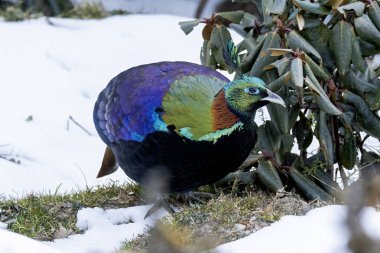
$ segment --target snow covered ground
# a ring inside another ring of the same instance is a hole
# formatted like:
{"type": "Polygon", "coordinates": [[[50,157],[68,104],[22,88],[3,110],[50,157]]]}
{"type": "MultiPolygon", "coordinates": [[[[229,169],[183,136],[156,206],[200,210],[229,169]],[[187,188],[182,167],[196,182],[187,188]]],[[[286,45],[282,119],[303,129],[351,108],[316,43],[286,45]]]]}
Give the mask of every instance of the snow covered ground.
{"type": "MultiPolygon", "coordinates": [[[[164,60],[181,60],[199,63],[198,54],[202,41],[199,30],[186,37],[178,26],[178,22],[188,18],[163,15],[132,15],[120,17],[116,16],[102,20],[90,20],[50,19],[54,25],[49,25],[44,18],[16,23],[8,23],[0,22],[0,34],[4,35],[0,41],[0,104],[2,119],[0,130],[0,156],[8,159],[0,159],[0,197],[19,196],[32,192],[63,192],[103,183],[107,180],[128,180],[120,170],[106,179],[95,179],[105,147],[96,134],[92,121],[92,108],[98,94],[111,78],[120,72],[135,65],[164,60]],[[70,120],[70,116],[88,130],[88,134],[70,120]]],[[[80,253],[107,252],[114,252],[120,247],[120,243],[143,232],[146,226],[154,223],[155,216],[144,221],[143,217],[149,205],[129,208],[104,211],[99,208],[89,208],[78,211],[78,225],[85,233],[47,243],[42,243],[7,231],[4,224],[0,223],[0,252],[76,252],[80,253]]],[[[344,207],[332,206],[314,210],[304,217],[287,216],[271,226],[243,239],[218,247],[217,252],[312,252],[325,253],[329,252],[344,253],[349,252],[345,245],[348,237],[342,222],[344,207]]],[[[365,216],[366,223],[372,234],[380,237],[380,215],[368,209],[365,216]]],[[[166,213],[158,213],[159,218],[166,213]]]]}

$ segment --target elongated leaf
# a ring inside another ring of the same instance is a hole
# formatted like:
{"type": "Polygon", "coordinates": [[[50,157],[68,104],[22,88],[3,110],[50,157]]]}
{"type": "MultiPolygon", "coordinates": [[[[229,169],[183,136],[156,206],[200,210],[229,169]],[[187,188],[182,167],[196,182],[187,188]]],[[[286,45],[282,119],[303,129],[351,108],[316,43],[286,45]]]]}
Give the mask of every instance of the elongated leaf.
{"type": "Polygon", "coordinates": [[[343,4],[344,0],[328,0],[326,3],[326,0],[323,0],[321,4],[328,6],[331,6],[333,9],[337,9],[341,4],[342,2],[343,4]]]}
{"type": "Polygon", "coordinates": [[[345,135],[343,139],[343,145],[340,146],[339,158],[339,162],[348,170],[353,169],[354,165],[355,165],[357,156],[356,141],[355,137],[353,133],[350,129],[345,129],[345,135]]]}
{"type": "Polygon", "coordinates": [[[296,17],[297,23],[298,26],[300,31],[302,31],[305,25],[305,21],[303,17],[299,12],[296,17]]]}
{"type": "Polygon", "coordinates": [[[365,8],[365,4],[362,2],[354,2],[352,3],[351,3],[344,5],[338,7],[337,10],[346,17],[346,11],[353,10],[355,12],[356,16],[361,16],[363,13],[365,8]]]}
{"type": "Polygon", "coordinates": [[[334,151],[332,138],[330,132],[327,121],[327,116],[325,112],[321,110],[319,113],[317,128],[317,137],[319,141],[320,145],[320,148],[324,155],[326,162],[327,160],[327,165],[332,166],[334,163],[334,151]]]}
{"type": "Polygon", "coordinates": [[[290,49],[274,48],[267,48],[260,53],[260,57],[263,57],[268,55],[271,56],[281,56],[292,52],[294,51],[290,49]]]}
{"type": "Polygon", "coordinates": [[[299,103],[296,104],[290,107],[289,116],[289,129],[292,129],[295,124],[300,113],[300,108],[301,110],[299,103]]]}
{"type": "Polygon", "coordinates": [[[330,10],[318,3],[313,3],[305,1],[299,0],[292,0],[294,4],[295,5],[305,11],[308,12],[321,15],[326,15],[330,13],[330,10]]]}
{"type": "Polygon", "coordinates": [[[262,125],[258,128],[258,141],[259,147],[262,152],[262,153],[269,154],[275,157],[276,157],[277,161],[281,163],[282,163],[283,158],[283,154],[277,151],[279,151],[281,147],[281,135],[276,129],[271,121],[264,122],[266,123],[262,125]]]}
{"type": "Polygon", "coordinates": [[[223,12],[216,13],[215,16],[220,16],[232,22],[232,23],[239,24],[242,19],[244,16],[244,11],[240,10],[239,11],[223,12]]]}
{"type": "Polygon", "coordinates": [[[274,1],[275,0],[262,0],[262,8],[264,16],[269,16],[269,15],[271,12],[274,1]]]}
{"type": "Polygon", "coordinates": [[[227,42],[231,40],[231,36],[227,28],[223,25],[219,25],[215,26],[211,34],[210,41],[210,45],[211,51],[214,56],[216,61],[219,65],[221,69],[228,69],[228,67],[226,63],[225,62],[223,54],[225,48],[227,48],[227,42]]]}
{"type": "Polygon", "coordinates": [[[299,191],[306,199],[310,201],[319,199],[320,200],[325,201],[327,202],[332,201],[333,198],[329,194],[319,187],[314,183],[303,175],[296,169],[295,168],[291,168],[288,173],[290,177],[299,191]]]}
{"type": "MultiPolygon", "coordinates": [[[[270,56],[266,55],[268,56],[259,57],[254,63],[250,72],[250,75],[260,77],[263,72],[263,68],[276,60],[278,58],[275,56],[270,56]]],[[[266,35],[264,44],[262,48],[262,52],[269,48],[279,48],[280,46],[281,39],[279,35],[275,32],[271,32],[266,35]]]]}
{"type": "Polygon", "coordinates": [[[197,19],[195,20],[189,21],[185,21],[179,22],[180,27],[187,36],[192,30],[193,32],[194,27],[198,25],[201,21],[201,19],[197,19]]]}
{"type": "Polygon", "coordinates": [[[276,91],[280,89],[285,84],[290,80],[290,73],[288,72],[283,75],[279,77],[279,78],[272,82],[267,85],[268,89],[273,90],[271,91],[276,91]]]}
{"type": "Polygon", "coordinates": [[[342,78],[343,82],[346,88],[350,89],[349,90],[354,92],[364,98],[369,105],[372,110],[375,110],[380,109],[380,88],[375,85],[371,83],[366,81],[358,76],[354,75],[352,71],[350,71],[347,75],[342,78]]]}
{"type": "Polygon", "coordinates": [[[378,47],[360,38],[358,38],[359,43],[361,50],[363,54],[363,56],[372,56],[372,55],[380,53],[380,47],[378,47]]]}
{"type": "Polygon", "coordinates": [[[276,14],[281,14],[286,10],[286,6],[287,2],[286,0],[274,0],[274,3],[272,7],[271,13],[276,14]]]}
{"type": "Polygon", "coordinates": [[[266,70],[273,68],[277,68],[279,76],[280,75],[282,75],[288,66],[289,64],[289,59],[287,58],[283,58],[281,59],[276,61],[270,64],[263,69],[266,70]]]}
{"type": "Polygon", "coordinates": [[[300,58],[296,58],[291,62],[290,73],[292,82],[296,85],[296,87],[302,88],[303,86],[303,72],[302,61],[300,58]]]}
{"type": "Polygon", "coordinates": [[[351,104],[355,107],[357,115],[356,117],[359,124],[362,129],[367,133],[372,136],[376,138],[380,138],[380,119],[378,115],[371,110],[366,102],[359,96],[348,91],[343,93],[343,98],[347,103],[351,104]]]}
{"type": "Polygon", "coordinates": [[[373,23],[369,17],[365,14],[364,14],[360,17],[358,17],[354,19],[355,29],[356,33],[360,36],[360,38],[373,44],[379,47],[380,45],[380,32],[373,23]]]}
{"type": "Polygon", "coordinates": [[[298,49],[297,48],[304,52],[313,54],[313,55],[319,59],[321,59],[321,56],[317,50],[307,41],[297,32],[294,30],[287,35],[287,40],[289,44],[290,47],[294,50],[298,49]]]}
{"type": "Polygon", "coordinates": [[[317,99],[317,102],[321,107],[324,111],[331,115],[340,115],[342,112],[338,109],[335,106],[330,100],[325,92],[318,82],[313,74],[307,64],[305,64],[305,70],[307,75],[305,79],[305,83],[309,86],[309,88],[316,92],[319,95],[317,99]]]}
{"type": "Polygon", "coordinates": [[[318,65],[307,55],[305,55],[305,58],[306,62],[314,74],[320,78],[324,81],[325,81],[331,78],[331,75],[327,73],[318,65]]]}
{"type": "Polygon", "coordinates": [[[283,135],[288,133],[289,131],[289,117],[288,110],[282,106],[277,104],[272,103],[267,105],[267,108],[270,115],[271,121],[275,124],[273,124],[277,130],[277,131],[283,135]]]}
{"type": "Polygon", "coordinates": [[[310,145],[312,141],[313,137],[313,132],[311,126],[311,122],[305,117],[303,113],[299,113],[300,120],[295,123],[293,128],[292,131],[293,135],[295,136],[300,150],[306,150],[310,145]]]}
{"type": "Polygon", "coordinates": [[[274,167],[272,163],[261,159],[259,161],[258,169],[257,169],[259,180],[270,190],[274,192],[276,192],[284,187],[277,171],[274,167]]]}
{"type": "Polygon", "coordinates": [[[241,44],[241,50],[246,49],[248,53],[242,60],[241,67],[243,73],[250,71],[255,61],[259,55],[264,44],[265,40],[262,40],[257,43],[253,37],[246,37],[241,44]]]}
{"type": "Polygon", "coordinates": [[[352,57],[352,40],[351,25],[344,21],[339,21],[335,26],[332,31],[329,42],[332,49],[332,53],[336,63],[338,71],[341,75],[345,75],[348,70],[352,57]]]}
{"type": "Polygon", "coordinates": [[[353,33],[352,38],[352,62],[356,68],[362,72],[364,72],[366,68],[366,64],[363,58],[363,55],[360,46],[359,42],[356,36],[353,33]]]}
{"type": "Polygon", "coordinates": [[[376,2],[378,1],[370,1],[369,5],[368,6],[368,15],[369,17],[377,28],[378,29],[380,30],[380,8],[378,3],[376,2]]]}
{"type": "Polygon", "coordinates": [[[338,183],[333,180],[327,173],[319,169],[317,169],[315,174],[314,177],[316,184],[319,186],[328,193],[336,198],[336,199],[341,200],[342,198],[342,191],[338,183]]]}

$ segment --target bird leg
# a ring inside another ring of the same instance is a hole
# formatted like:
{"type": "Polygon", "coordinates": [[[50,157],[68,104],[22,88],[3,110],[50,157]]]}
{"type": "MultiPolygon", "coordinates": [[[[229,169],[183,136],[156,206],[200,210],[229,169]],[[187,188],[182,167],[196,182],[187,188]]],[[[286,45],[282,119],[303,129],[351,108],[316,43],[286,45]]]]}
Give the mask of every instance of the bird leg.
{"type": "Polygon", "coordinates": [[[149,209],[144,217],[144,219],[145,219],[154,213],[162,207],[163,208],[169,213],[172,214],[176,213],[170,205],[168,199],[164,198],[161,199],[157,200],[150,209],[149,209]]]}

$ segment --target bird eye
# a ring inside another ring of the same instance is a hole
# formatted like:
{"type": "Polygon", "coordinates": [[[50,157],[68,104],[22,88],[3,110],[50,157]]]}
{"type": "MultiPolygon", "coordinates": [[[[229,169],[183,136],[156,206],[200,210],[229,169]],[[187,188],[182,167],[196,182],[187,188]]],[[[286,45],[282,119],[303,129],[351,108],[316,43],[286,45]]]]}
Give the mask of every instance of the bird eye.
{"type": "Polygon", "coordinates": [[[253,87],[248,87],[250,88],[245,88],[244,91],[249,94],[254,95],[258,95],[260,92],[261,91],[257,88],[253,87]]]}

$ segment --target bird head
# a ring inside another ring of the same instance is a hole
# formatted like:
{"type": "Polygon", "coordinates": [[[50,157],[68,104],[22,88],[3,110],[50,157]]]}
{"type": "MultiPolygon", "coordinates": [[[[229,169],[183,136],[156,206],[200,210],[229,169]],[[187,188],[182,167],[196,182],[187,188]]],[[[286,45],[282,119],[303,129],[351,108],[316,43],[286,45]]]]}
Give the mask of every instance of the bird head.
{"type": "Polygon", "coordinates": [[[253,118],[257,109],[270,103],[276,103],[281,105],[285,107],[285,104],[281,97],[269,90],[266,86],[263,80],[259,78],[242,75],[240,79],[237,79],[231,82],[224,87],[225,98],[228,106],[231,111],[241,119],[249,121],[253,118]]]}

